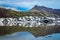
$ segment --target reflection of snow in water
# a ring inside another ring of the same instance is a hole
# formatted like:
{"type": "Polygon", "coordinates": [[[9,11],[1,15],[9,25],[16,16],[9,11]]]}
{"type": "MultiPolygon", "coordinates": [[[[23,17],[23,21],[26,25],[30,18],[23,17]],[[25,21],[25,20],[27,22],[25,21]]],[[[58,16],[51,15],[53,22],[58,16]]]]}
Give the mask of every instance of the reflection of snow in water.
{"type": "Polygon", "coordinates": [[[28,32],[16,32],[18,33],[9,34],[11,35],[0,36],[0,40],[60,40],[60,33],[52,34],[44,36],[36,37],[35,37],[31,34],[28,32]]]}
{"type": "Polygon", "coordinates": [[[0,26],[17,26],[30,27],[38,27],[45,26],[49,26],[60,25],[60,18],[54,19],[56,18],[51,17],[43,18],[45,17],[40,17],[34,16],[36,17],[28,16],[23,16],[25,17],[15,18],[0,18],[0,26]],[[4,19],[4,23],[3,21],[4,19]],[[5,21],[5,19],[6,19],[6,20],[5,21]]]}

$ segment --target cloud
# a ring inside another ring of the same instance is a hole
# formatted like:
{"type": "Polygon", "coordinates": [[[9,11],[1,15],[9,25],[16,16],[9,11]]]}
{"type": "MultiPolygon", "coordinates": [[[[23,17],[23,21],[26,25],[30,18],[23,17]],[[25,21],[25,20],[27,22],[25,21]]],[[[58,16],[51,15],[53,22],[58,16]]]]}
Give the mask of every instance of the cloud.
{"type": "Polygon", "coordinates": [[[12,0],[14,1],[10,0],[0,0],[0,6],[7,7],[14,9],[21,10],[29,10],[30,9],[35,5],[45,6],[53,8],[60,8],[59,3],[60,5],[60,0],[23,0],[25,1],[21,0],[12,0]]]}
{"type": "Polygon", "coordinates": [[[4,2],[0,1],[0,7],[9,8],[15,10],[13,9],[23,11],[23,10],[27,10],[27,9],[24,5],[23,7],[24,3],[14,2],[16,3],[12,2],[14,3],[10,2],[11,3],[7,2],[4,2]]]}
{"type": "Polygon", "coordinates": [[[30,9],[37,3],[39,2],[34,2],[36,1],[32,2],[14,2],[16,3],[12,2],[1,2],[0,5],[1,6],[8,8],[8,7],[17,9],[24,10],[22,9],[26,10],[30,9]]]}

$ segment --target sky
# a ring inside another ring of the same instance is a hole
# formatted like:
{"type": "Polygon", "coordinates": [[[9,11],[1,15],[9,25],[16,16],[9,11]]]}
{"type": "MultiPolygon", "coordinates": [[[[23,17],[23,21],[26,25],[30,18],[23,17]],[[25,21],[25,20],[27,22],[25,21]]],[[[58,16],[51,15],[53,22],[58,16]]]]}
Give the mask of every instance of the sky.
{"type": "Polygon", "coordinates": [[[18,12],[18,10],[21,11],[28,11],[29,10],[36,5],[40,6],[44,6],[55,9],[60,9],[60,0],[0,0],[0,7],[3,7],[9,9],[17,10],[18,12]]]}

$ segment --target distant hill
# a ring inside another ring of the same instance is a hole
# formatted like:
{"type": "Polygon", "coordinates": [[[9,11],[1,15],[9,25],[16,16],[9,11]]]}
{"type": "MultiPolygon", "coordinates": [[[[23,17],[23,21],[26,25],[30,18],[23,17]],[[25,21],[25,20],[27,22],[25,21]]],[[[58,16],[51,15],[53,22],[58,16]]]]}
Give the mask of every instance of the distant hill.
{"type": "Polygon", "coordinates": [[[0,9],[0,18],[3,17],[9,17],[10,13],[7,9],[1,8],[0,9]]]}
{"type": "Polygon", "coordinates": [[[30,11],[31,12],[35,12],[45,17],[60,17],[60,9],[54,9],[43,6],[39,6],[35,5],[30,11]]]}
{"type": "Polygon", "coordinates": [[[3,17],[3,18],[14,17],[20,17],[18,15],[20,14],[17,14],[21,12],[10,9],[0,8],[0,18],[3,17]]]}
{"type": "Polygon", "coordinates": [[[11,9],[0,8],[0,19],[2,17],[6,18],[7,17],[16,17],[29,16],[37,16],[50,17],[60,17],[60,9],[54,9],[43,6],[36,6],[38,5],[35,6],[30,10],[27,12],[16,11],[11,9]]]}

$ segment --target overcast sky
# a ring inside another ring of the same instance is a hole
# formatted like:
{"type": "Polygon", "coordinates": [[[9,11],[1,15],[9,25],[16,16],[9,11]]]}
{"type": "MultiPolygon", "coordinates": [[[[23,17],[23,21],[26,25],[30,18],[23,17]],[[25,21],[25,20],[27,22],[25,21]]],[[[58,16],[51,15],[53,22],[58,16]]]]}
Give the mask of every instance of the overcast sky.
{"type": "Polygon", "coordinates": [[[48,8],[60,9],[60,0],[0,0],[0,7],[10,8],[11,9],[16,10],[25,11],[30,9],[36,5],[50,7],[48,8]]]}

